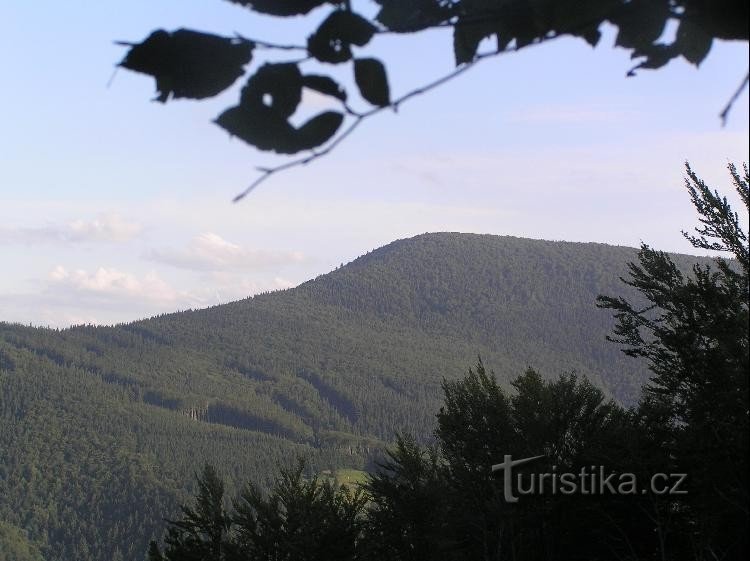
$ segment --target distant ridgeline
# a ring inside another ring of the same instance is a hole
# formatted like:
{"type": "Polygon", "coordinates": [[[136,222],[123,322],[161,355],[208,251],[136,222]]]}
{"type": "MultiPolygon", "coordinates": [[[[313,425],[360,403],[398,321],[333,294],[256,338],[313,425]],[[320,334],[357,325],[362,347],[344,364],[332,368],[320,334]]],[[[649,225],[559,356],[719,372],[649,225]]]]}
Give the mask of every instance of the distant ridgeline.
{"type": "MultiPolygon", "coordinates": [[[[312,469],[366,468],[398,431],[429,440],[441,399],[440,380],[461,377],[480,356],[504,383],[532,367],[548,378],[576,370],[623,403],[633,403],[648,372],[604,339],[613,324],[610,312],[594,307],[597,294],[637,296],[619,281],[636,252],[630,248],[448,233],[423,235],[389,244],[339,269],[295,288],[204,310],[175,313],[116,327],[77,327],[61,331],[0,324],[0,525],[0,549],[27,547],[33,559],[38,547],[47,561],[141,560],[149,539],[161,535],[164,515],[193,493],[193,473],[209,460],[231,485],[252,480],[268,485],[279,465],[291,465],[297,456],[306,457],[312,469]]],[[[680,256],[675,260],[686,268],[697,258],[680,256]]]]}

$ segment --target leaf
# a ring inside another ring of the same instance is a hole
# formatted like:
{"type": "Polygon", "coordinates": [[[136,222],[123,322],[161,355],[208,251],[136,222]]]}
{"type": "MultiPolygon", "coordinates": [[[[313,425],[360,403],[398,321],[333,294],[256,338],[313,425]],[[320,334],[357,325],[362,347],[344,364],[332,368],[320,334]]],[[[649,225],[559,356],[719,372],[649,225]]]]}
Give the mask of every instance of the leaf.
{"type": "Polygon", "coordinates": [[[370,21],[352,12],[339,10],[331,13],[308,39],[307,45],[309,54],[321,62],[339,63],[349,61],[352,56],[351,45],[364,46],[369,42],[377,29],[370,21]]]}
{"type": "Polygon", "coordinates": [[[745,0],[726,0],[710,2],[694,2],[686,3],[685,11],[682,18],[699,24],[703,31],[716,39],[731,40],[741,40],[747,42],[750,35],[750,4],[745,0]]]}
{"type": "Polygon", "coordinates": [[[302,86],[302,77],[297,65],[293,63],[279,63],[277,64],[265,64],[249,79],[241,94],[241,103],[250,106],[263,106],[285,120],[289,118],[296,110],[301,100],[302,86]]]}
{"type": "Polygon", "coordinates": [[[345,102],[347,98],[346,92],[342,89],[338,83],[328,76],[316,75],[306,75],[302,77],[302,83],[304,87],[314,90],[322,94],[330,96],[345,102]]]}
{"type": "Polygon", "coordinates": [[[216,95],[232,85],[244,72],[244,66],[251,61],[254,43],[243,39],[232,39],[185,29],[180,29],[171,33],[163,30],[155,31],[141,43],[133,45],[119,65],[124,68],[154,76],[159,94],[156,99],[164,104],[170,97],[181,98],[202,99],[216,95]]]}
{"type": "MultiPolygon", "coordinates": [[[[230,134],[237,137],[261,150],[269,150],[284,154],[292,154],[305,150],[309,150],[326,142],[336,133],[343,120],[343,115],[336,112],[326,112],[312,118],[299,129],[291,125],[288,121],[300,102],[304,80],[312,78],[312,84],[331,86],[322,76],[302,77],[296,63],[265,64],[250,78],[241,93],[239,105],[230,108],[221,113],[214,122],[223,128],[230,134]]],[[[338,88],[333,80],[328,79],[337,92],[338,88]]]]}
{"type": "Polygon", "coordinates": [[[230,2],[247,7],[256,12],[278,16],[284,16],[303,15],[308,13],[313,9],[326,3],[339,4],[341,2],[329,2],[325,0],[230,0],[230,2]]]}
{"type": "Polygon", "coordinates": [[[635,49],[631,55],[631,59],[645,57],[645,60],[627,72],[628,76],[635,76],[635,71],[642,68],[647,69],[657,69],[662,67],[680,54],[673,43],[669,45],[661,44],[655,44],[642,49],[635,49]]]}
{"type": "Polygon", "coordinates": [[[229,134],[237,137],[261,150],[272,151],[285,154],[292,154],[297,152],[297,144],[294,138],[294,128],[285,120],[262,108],[254,108],[241,104],[223,111],[214,122],[226,130],[229,134]]]}
{"type": "Polygon", "coordinates": [[[381,9],[375,18],[389,30],[402,33],[420,31],[447,21],[454,13],[453,4],[447,5],[439,0],[414,0],[410,1],[398,0],[375,0],[381,5],[381,9]]]}
{"type": "Polygon", "coordinates": [[[298,130],[286,121],[262,108],[250,108],[241,104],[224,111],[214,122],[226,130],[229,134],[237,137],[261,150],[272,151],[283,154],[292,154],[305,150],[310,150],[325,143],[337,132],[343,121],[343,114],[331,111],[322,113],[310,119],[298,130]]]}
{"type": "Polygon", "coordinates": [[[297,134],[298,150],[307,150],[312,149],[323,144],[333,137],[343,122],[344,116],[340,112],[329,111],[320,114],[307,121],[303,126],[298,129],[297,134]]]}
{"type": "Polygon", "coordinates": [[[475,59],[479,45],[485,39],[495,35],[497,39],[497,52],[504,51],[514,39],[517,49],[530,44],[536,39],[544,35],[545,30],[538,19],[529,2],[523,1],[499,2],[495,0],[463,0],[461,6],[465,9],[454,28],[454,52],[456,65],[470,62],[475,59]]]}
{"type": "MultiPolygon", "coordinates": [[[[454,26],[453,41],[456,66],[473,61],[476,55],[479,45],[483,39],[490,37],[497,32],[497,25],[493,22],[482,22],[478,21],[469,23],[464,23],[460,21],[454,26]]],[[[505,45],[511,40],[509,38],[505,45]]]]}
{"type": "Polygon", "coordinates": [[[601,32],[599,29],[598,24],[595,24],[581,30],[580,35],[591,47],[595,47],[601,39],[601,32]]]}
{"type": "Polygon", "coordinates": [[[710,51],[712,44],[712,36],[706,33],[702,27],[688,19],[683,19],[677,31],[675,44],[683,57],[693,64],[697,66],[703,61],[710,51]]]}
{"type": "Polygon", "coordinates": [[[363,98],[372,104],[378,106],[383,107],[390,104],[390,97],[389,86],[385,69],[383,65],[379,60],[371,58],[365,58],[363,59],[356,59],[354,63],[355,81],[363,98]]]}
{"type": "Polygon", "coordinates": [[[673,59],[681,55],[688,61],[697,66],[703,61],[710,51],[712,45],[713,37],[705,31],[703,25],[698,25],[689,19],[683,17],[677,30],[675,41],[670,44],[657,43],[645,45],[634,50],[631,58],[645,57],[644,61],[629,71],[627,75],[633,75],[639,68],[652,69],[661,68],[673,59]]]}
{"type": "Polygon", "coordinates": [[[636,49],[650,45],[657,41],[663,32],[670,14],[669,0],[633,0],[618,8],[608,19],[619,28],[616,42],[617,46],[636,49]]]}

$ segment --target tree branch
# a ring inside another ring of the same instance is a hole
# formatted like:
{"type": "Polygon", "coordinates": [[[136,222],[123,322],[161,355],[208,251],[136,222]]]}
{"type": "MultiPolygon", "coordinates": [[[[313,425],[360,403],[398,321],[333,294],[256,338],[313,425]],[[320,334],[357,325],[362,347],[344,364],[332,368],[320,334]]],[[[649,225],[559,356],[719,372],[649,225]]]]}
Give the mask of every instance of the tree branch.
{"type": "MultiPolygon", "coordinates": [[[[233,203],[241,200],[262,183],[276,173],[296,167],[306,165],[330,153],[361,124],[364,120],[389,108],[397,111],[401,104],[413,98],[423,94],[459,76],[483,60],[516,52],[522,48],[526,49],[530,47],[538,46],[571,33],[571,29],[561,33],[555,33],[542,37],[530,44],[519,47],[509,48],[477,54],[472,61],[461,65],[451,72],[421,87],[415,89],[394,100],[390,104],[372,109],[361,113],[354,110],[344,102],[343,107],[344,111],[355,118],[354,122],[347,128],[326,147],[307,156],[290,161],[275,167],[267,168],[257,168],[263,174],[254,181],[242,192],[233,198],[233,203]]],[[[253,40],[259,45],[263,45],[269,48],[296,49],[307,49],[290,45],[284,46],[279,46],[253,40]]],[[[433,27],[453,27],[455,23],[447,23],[430,26],[433,27]]],[[[583,23],[582,27],[592,24],[598,19],[583,23]]],[[[387,32],[379,29],[380,33],[387,32]]]]}
{"type": "Polygon", "coordinates": [[[233,202],[237,202],[241,200],[259,185],[274,174],[291,168],[306,165],[328,154],[332,151],[355,130],[367,115],[359,115],[355,120],[346,130],[335,139],[325,148],[319,151],[313,151],[313,153],[307,156],[293,160],[272,168],[257,168],[263,174],[258,178],[246,189],[241,193],[234,197],[233,202]]]}
{"type": "Polygon", "coordinates": [[[236,37],[243,40],[248,41],[254,44],[258,47],[266,49],[287,50],[299,50],[307,52],[307,47],[298,45],[284,45],[273,43],[266,41],[248,38],[237,32],[234,32],[236,37]]]}
{"type": "MultiPolygon", "coordinates": [[[[233,202],[240,201],[256,188],[276,173],[296,167],[304,166],[330,153],[344,140],[365,120],[389,108],[397,111],[401,104],[415,97],[426,93],[461,75],[483,60],[509,53],[515,50],[508,50],[504,51],[493,51],[477,55],[474,60],[458,67],[450,73],[414,90],[410,91],[394,100],[388,105],[377,107],[363,113],[359,113],[351,109],[348,105],[344,106],[347,113],[353,116],[356,120],[323,149],[319,151],[314,151],[309,155],[285,163],[278,166],[268,168],[262,167],[257,169],[262,174],[243,191],[233,198],[233,202]]],[[[543,43],[557,37],[546,38],[543,43]]]]}
{"type": "Polygon", "coordinates": [[[365,120],[389,108],[397,112],[399,105],[412,98],[425,93],[457,77],[465,72],[484,59],[502,54],[498,52],[480,54],[470,63],[464,64],[448,74],[430,83],[409,92],[394,100],[388,105],[374,108],[364,113],[357,113],[346,106],[347,112],[356,118],[349,127],[322,150],[316,151],[307,156],[293,160],[272,168],[257,168],[263,174],[242,192],[233,198],[233,203],[241,200],[262,183],[276,173],[299,166],[304,166],[330,153],[344,140],[365,120]]]}
{"type": "Polygon", "coordinates": [[[728,115],[732,108],[734,104],[737,100],[747,85],[750,80],[750,72],[748,72],[740,85],[734,93],[730,99],[725,107],[720,114],[720,117],[722,122],[722,126],[725,126],[727,121],[728,115]]]}

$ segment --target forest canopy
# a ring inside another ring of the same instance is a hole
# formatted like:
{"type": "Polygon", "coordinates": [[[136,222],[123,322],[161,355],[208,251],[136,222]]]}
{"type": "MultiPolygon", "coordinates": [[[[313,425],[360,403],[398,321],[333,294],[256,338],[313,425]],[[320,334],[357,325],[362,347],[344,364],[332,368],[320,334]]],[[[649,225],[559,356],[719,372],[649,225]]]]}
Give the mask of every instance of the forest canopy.
{"type": "Polygon", "coordinates": [[[608,559],[673,561],[747,558],[750,547],[747,532],[749,423],[748,410],[748,322],[749,296],[747,220],[750,174],[729,166],[732,183],[745,208],[742,220],[720,193],[708,187],[687,165],[686,187],[700,220],[694,234],[682,233],[695,247],[725,252],[710,265],[695,264],[690,278],[683,275],[668,254],[643,246],[624,283],[641,293],[638,306],[621,297],[600,297],[599,306],[615,310],[614,342],[623,345],[626,354],[646,360],[652,375],[637,406],[625,409],[586,380],[567,373],[550,382],[530,368],[512,382],[510,391],[503,389],[481,361],[463,379],[442,382],[444,401],[437,415],[434,445],[421,445],[411,436],[400,435],[368,482],[353,495],[346,488],[320,485],[317,477],[303,482],[301,471],[281,471],[274,489],[267,500],[251,484],[229,512],[223,508],[223,488],[213,469],[205,467],[195,505],[208,515],[197,517],[191,506],[183,506],[183,519],[169,522],[163,555],[157,542],[150,542],[149,561],[267,559],[433,561],[582,560],[608,559]],[[522,501],[512,495],[513,484],[520,495],[522,477],[500,483],[492,476],[502,456],[506,467],[534,460],[529,480],[582,475],[599,466],[601,480],[629,474],[633,481],[651,480],[652,486],[571,492],[527,487],[522,501]],[[656,477],[679,480],[668,492],[653,487],[656,477]]]}

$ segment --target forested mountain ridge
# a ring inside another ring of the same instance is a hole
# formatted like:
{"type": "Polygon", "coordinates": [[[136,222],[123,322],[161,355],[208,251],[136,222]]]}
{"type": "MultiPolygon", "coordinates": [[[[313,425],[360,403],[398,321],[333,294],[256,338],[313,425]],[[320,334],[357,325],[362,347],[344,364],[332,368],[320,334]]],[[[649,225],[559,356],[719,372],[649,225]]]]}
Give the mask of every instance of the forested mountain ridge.
{"type": "MultiPolygon", "coordinates": [[[[203,310],[176,313],[114,327],[76,327],[59,331],[0,323],[0,522],[25,530],[31,543],[40,546],[46,559],[139,559],[149,538],[160,531],[161,517],[185,497],[193,471],[210,459],[230,481],[269,481],[277,465],[303,454],[315,469],[342,466],[359,467],[398,430],[429,438],[440,401],[440,380],[461,376],[479,354],[504,383],[532,366],[549,378],[574,369],[620,400],[632,403],[647,374],[643,366],[604,340],[613,323],[610,312],[594,307],[597,294],[636,296],[618,281],[635,255],[635,249],[594,244],[554,242],[484,235],[441,233],[396,241],[298,287],[203,310]]],[[[675,260],[686,267],[698,258],[681,256],[675,260]]]]}

